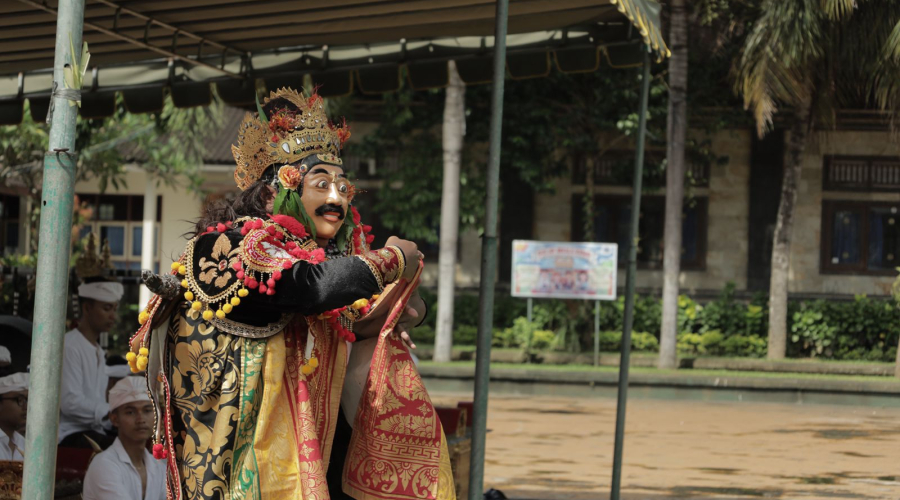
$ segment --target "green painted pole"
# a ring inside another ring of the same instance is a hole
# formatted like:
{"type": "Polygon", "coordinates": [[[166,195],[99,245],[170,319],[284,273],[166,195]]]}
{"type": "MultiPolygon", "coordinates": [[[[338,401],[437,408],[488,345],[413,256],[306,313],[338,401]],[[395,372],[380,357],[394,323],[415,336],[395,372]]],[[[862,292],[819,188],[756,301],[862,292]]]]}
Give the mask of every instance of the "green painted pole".
{"type": "Polygon", "coordinates": [[[634,310],[635,280],[639,231],[640,209],[646,128],[650,78],[650,58],[649,47],[644,51],[640,109],[635,161],[631,210],[630,244],[626,287],[623,333],[621,343],[621,353],[618,383],[618,393],[612,482],[610,500],[620,500],[622,463],[630,357],[634,310]]]}
{"type": "Polygon", "coordinates": [[[493,77],[490,128],[489,159],[486,181],[485,229],[482,245],[480,284],[479,320],[478,324],[472,437],[469,485],[469,500],[482,500],[484,490],[484,466],[488,401],[495,279],[497,270],[499,177],[502,129],[503,101],[506,66],[506,42],[509,0],[497,0],[493,61],[493,77]]]}
{"type": "Polygon", "coordinates": [[[22,498],[30,500],[50,500],[54,498],[61,373],[67,294],[68,263],[70,254],[75,176],[75,127],[78,108],[69,106],[69,101],[56,93],[65,88],[63,66],[71,62],[71,57],[80,57],[84,14],[84,0],[60,0],[58,8],[53,79],[55,91],[51,99],[49,152],[45,153],[43,176],[33,334],[32,339],[31,373],[26,438],[22,498]],[[70,56],[72,45],[78,53],[70,56]]]}

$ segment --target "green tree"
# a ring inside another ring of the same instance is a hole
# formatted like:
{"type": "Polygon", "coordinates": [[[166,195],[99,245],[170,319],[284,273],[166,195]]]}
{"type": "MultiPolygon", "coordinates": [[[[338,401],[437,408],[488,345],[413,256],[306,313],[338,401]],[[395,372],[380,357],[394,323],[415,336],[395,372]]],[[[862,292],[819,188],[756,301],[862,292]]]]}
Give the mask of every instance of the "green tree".
{"type": "MultiPolygon", "coordinates": [[[[157,114],[129,114],[120,98],[113,116],[101,119],[78,119],[76,124],[77,180],[97,179],[102,192],[111,185],[117,189],[124,186],[125,163],[133,159],[157,181],[170,185],[186,182],[191,189],[200,189],[199,169],[206,151],[205,144],[216,124],[220,121],[222,105],[215,101],[210,107],[178,108],[167,98],[163,110],[157,114]]],[[[26,102],[24,116],[21,124],[0,127],[0,185],[22,185],[34,198],[35,214],[30,214],[32,222],[37,223],[43,156],[48,146],[48,129],[47,124],[33,121],[26,102]]],[[[35,238],[38,231],[31,231],[35,238]]],[[[30,248],[37,248],[36,241],[30,248]]]]}
{"type": "Polygon", "coordinates": [[[788,275],[795,203],[803,153],[812,124],[832,125],[837,110],[843,107],[866,107],[874,103],[895,118],[900,104],[900,22],[900,2],[893,0],[761,0],[759,13],[744,43],[735,68],[735,87],[752,113],[760,136],[770,130],[779,105],[788,109],[790,128],[788,150],[773,246],[770,285],[768,358],[779,359],[785,356],[787,333],[788,275]]]}

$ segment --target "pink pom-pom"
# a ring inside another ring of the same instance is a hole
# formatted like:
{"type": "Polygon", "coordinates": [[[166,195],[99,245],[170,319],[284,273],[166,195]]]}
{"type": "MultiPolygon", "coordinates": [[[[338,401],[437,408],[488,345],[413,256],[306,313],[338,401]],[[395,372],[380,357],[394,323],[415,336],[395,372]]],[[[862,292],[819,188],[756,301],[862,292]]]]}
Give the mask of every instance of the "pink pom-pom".
{"type": "Polygon", "coordinates": [[[247,277],[244,282],[247,287],[251,289],[255,289],[259,284],[254,278],[250,277],[247,277]]]}
{"type": "Polygon", "coordinates": [[[233,224],[233,221],[226,221],[225,225],[229,228],[232,228],[233,224]]]}
{"type": "Polygon", "coordinates": [[[238,270],[236,274],[237,278],[242,280],[243,278],[244,280],[245,275],[243,271],[244,270],[238,270]]]}
{"type": "Polygon", "coordinates": [[[287,261],[283,263],[282,266],[284,269],[289,269],[292,267],[292,263],[289,261],[287,261]]]}
{"type": "Polygon", "coordinates": [[[281,240],[285,239],[283,238],[285,237],[283,232],[278,231],[278,232],[275,233],[275,238],[280,241],[281,240]]]}
{"type": "Polygon", "coordinates": [[[275,292],[274,288],[268,288],[266,292],[266,294],[270,296],[275,294],[275,292]]]}
{"type": "Polygon", "coordinates": [[[237,259],[239,260],[235,260],[234,264],[232,266],[234,270],[238,271],[242,269],[242,264],[241,260],[237,259]]]}
{"type": "Polygon", "coordinates": [[[275,286],[275,282],[274,278],[269,278],[266,283],[269,288],[270,286],[270,288],[275,286]]]}
{"type": "Polygon", "coordinates": [[[289,250],[296,248],[297,246],[296,242],[290,241],[286,243],[286,248],[289,250]]]}
{"type": "Polygon", "coordinates": [[[265,293],[267,290],[268,289],[266,285],[264,284],[259,284],[259,292],[261,293],[265,293]]]}
{"type": "Polygon", "coordinates": [[[273,273],[273,277],[276,281],[281,279],[282,278],[282,274],[280,271],[276,271],[273,273]]]}
{"type": "Polygon", "coordinates": [[[277,230],[275,227],[276,226],[268,226],[266,229],[266,230],[268,234],[273,236],[276,234],[277,230]]]}
{"type": "Polygon", "coordinates": [[[226,231],[226,227],[225,224],[221,223],[218,223],[216,226],[216,230],[221,233],[226,231]]]}
{"type": "Polygon", "coordinates": [[[212,232],[214,231],[214,227],[213,226],[209,226],[206,228],[206,232],[212,232]]]}
{"type": "Polygon", "coordinates": [[[241,233],[244,237],[249,232],[249,228],[247,225],[243,225],[241,229],[241,233]]]}

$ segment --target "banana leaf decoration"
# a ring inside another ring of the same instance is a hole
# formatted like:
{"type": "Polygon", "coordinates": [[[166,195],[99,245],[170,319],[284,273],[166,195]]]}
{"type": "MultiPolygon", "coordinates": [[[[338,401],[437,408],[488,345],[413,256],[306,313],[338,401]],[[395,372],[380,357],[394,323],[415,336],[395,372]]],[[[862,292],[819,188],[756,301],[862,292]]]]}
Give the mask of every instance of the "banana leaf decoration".
{"type": "MultiPolygon", "coordinates": [[[[80,58],[76,58],[74,43],[70,33],[70,56],[73,63],[64,65],[64,83],[67,89],[79,90],[83,87],[84,75],[89,64],[90,56],[87,41],[83,42],[83,44],[80,58]]],[[[81,107],[81,100],[73,100],[69,99],[69,107],[76,106],[81,107]]]]}

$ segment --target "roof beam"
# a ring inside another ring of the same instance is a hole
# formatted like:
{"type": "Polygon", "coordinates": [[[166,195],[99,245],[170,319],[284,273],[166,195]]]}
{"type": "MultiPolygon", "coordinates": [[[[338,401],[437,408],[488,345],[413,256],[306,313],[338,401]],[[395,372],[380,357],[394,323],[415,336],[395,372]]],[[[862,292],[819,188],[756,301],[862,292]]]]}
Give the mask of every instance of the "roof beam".
{"type": "MultiPolygon", "coordinates": [[[[202,67],[218,72],[226,76],[237,79],[243,78],[243,76],[207,63],[200,60],[181,55],[173,51],[158,47],[132,37],[121,34],[113,30],[92,23],[85,20],[84,26],[139,47],[179,60],[191,65],[202,67]]],[[[58,15],[57,10],[35,0],[18,0],[21,2],[54,15],[58,15]]],[[[157,24],[165,28],[175,30],[176,33],[186,34],[178,29],[144,16],[144,19],[150,23],[157,24]]],[[[220,44],[215,44],[242,55],[246,55],[246,53],[232,49],[220,44]]],[[[214,42],[202,38],[198,38],[205,43],[213,44],[214,42]]],[[[105,3],[115,5],[110,2],[103,2],[105,3]]],[[[199,36],[191,34],[195,37],[199,36]]]]}

